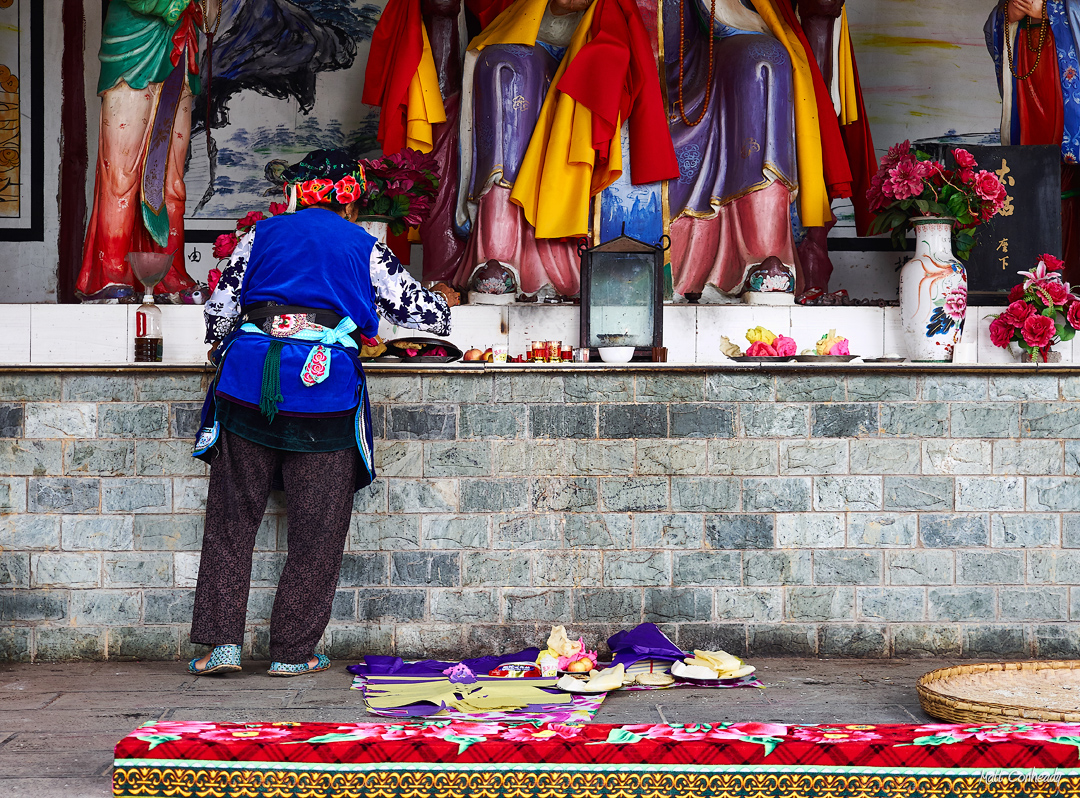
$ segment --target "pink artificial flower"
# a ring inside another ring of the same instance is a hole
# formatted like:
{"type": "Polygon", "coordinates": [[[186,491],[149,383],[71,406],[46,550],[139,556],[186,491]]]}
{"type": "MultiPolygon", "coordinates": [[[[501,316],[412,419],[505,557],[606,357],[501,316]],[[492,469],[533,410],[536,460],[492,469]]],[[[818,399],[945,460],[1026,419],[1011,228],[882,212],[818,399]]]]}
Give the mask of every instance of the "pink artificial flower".
{"type": "Polygon", "coordinates": [[[235,233],[228,233],[217,236],[213,248],[213,257],[220,259],[228,258],[232,254],[236,247],[239,239],[235,233]]]}
{"type": "Polygon", "coordinates": [[[1068,288],[1058,280],[1045,280],[1037,286],[1044,290],[1051,300],[1053,304],[1057,306],[1064,305],[1068,298],[1069,294],[1068,288]]]}
{"type": "Polygon", "coordinates": [[[797,346],[794,339],[779,334],[773,342],[772,346],[775,350],[777,355],[787,357],[797,355],[797,346]]]}
{"type": "Polygon", "coordinates": [[[1066,313],[1066,321],[1074,330],[1080,330],[1080,302],[1076,301],[1072,301],[1068,306],[1066,313]]]}
{"type": "Polygon", "coordinates": [[[881,163],[880,172],[886,172],[897,164],[902,158],[910,153],[910,142],[906,139],[904,142],[896,144],[890,147],[886,155],[882,158],[881,163]]]}
{"type": "Polygon", "coordinates": [[[845,356],[850,354],[848,339],[839,339],[830,349],[828,354],[832,356],[845,356]]]}
{"type": "Polygon", "coordinates": [[[1034,309],[1030,304],[1022,300],[1011,302],[1006,311],[999,316],[1003,321],[1013,327],[1019,327],[1033,314],[1034,309]]]}
{"type": "Polygon", "coordinates": [[[880,735],[868,731],[866,727],[859,725],[851,725],[847,726],[824,726],[794,729],[792,735],[802,741],[818,743],[865,742],[879,739],[880,735]]]}
{"type": "Polygon", "coordinates": [[[1015,328],[1004,319],[1002,314],[991,322],[989,326],[990,337],[993,345],[1002,348],[1007,348],[1009,344],[1013,339],[1015,328]]]}
{"type": "Polygon", "coordinates": [[[1021,284],[1013,287],[1010,291],[1008,301],[1011,303],[1025,299],[1025,287],[1021,284]]]}
{"type": "Polygon", "coordinates": [[[976,166],[976,160],[970,152],[962,148],[958,148],[952,151],[953,158],[957,166],[971,168],[976,166]]]}
{"type": "Polygon", "coordinates": [[[999,198],[1003,200],[1006,193],[1005,188],[996,174],[986,170],[982,170],[976,175],[974,185],[976,194],[982,199],[989,202],[997,202],[999,198]]]}
{"type": "Polygon", "coordinates": [[[1044,263],[1049,271],[1060,271],[1063,269],[1064,265],[1063,261],[1056,257],[1048,253],[1044,253],[1038,257],[1038,260],[1044,263]]]}
{"type": "Polygon", "coordinates": [[[757,341],[750,344],[746,352],[746,356],[757,357],[774,357],[778,355],[777,350],[771,345],[767,344],[762,341],[757,341]]]}
{"type": "Polygon", "coordinates": [[[889,179],[887,183],[891,193],[897,200],[903,200],[913,196],[917,196],[923,191],[923,179],[926,171],[920,166],[918,161],[912,156],[902,160],[893,168],[889,170],[889,179]]]}
{"type": "Polygon", "coordinates": [[[882,191],[883,180],[880,175],[876,174],[871,177],[870,188],[866,191],[866,196],[870,211],[877,211],[883,209],[886,204],[886,198],[882,191]]]}
{"type": "Polygon", "coordinates": [[[265,218],[264,214],[260,211],[251,211],[237,222],[236,227],[239,232],[244,232],[254,226],[256,222],[265,218]]]}
{"type": "Polygon", "coordinates": [[[269,206],[269,211],[272,216],[277,216],[286,213],[288,208],[288,203],[276,203],[272,202],[269,206]]]}
{"type": "Polygon", "coordinates": [[[222,275],[222,271],[216,267],[209,270],[207,277],[208,288],[211,293],[214,291],[222,275]]]}
{"type": "Polygon", "coordinates": [[[1034,315],[1026,319],[1021,330],[1024,341],[1031,347],[1038,348],[1048,346],[1056,334],[1056,327],[1053,320],[1048,317],[1040,315],[1034,315]]]}
{"type": "Polygon", "coordinates": [[[975,178],[975,173],[973,169],[967,168],[963,168],[958,170],[957,174],[961,182],[965,184],[971,184],[975,178]]]}
{"type": "Polygon", "coordinates": [[[945,296],[943,308],[946,315],[955,321],[960,321],[965,318],[967,305],[967,290],[966,285],[960,285],[956,287],[945,296]]]}

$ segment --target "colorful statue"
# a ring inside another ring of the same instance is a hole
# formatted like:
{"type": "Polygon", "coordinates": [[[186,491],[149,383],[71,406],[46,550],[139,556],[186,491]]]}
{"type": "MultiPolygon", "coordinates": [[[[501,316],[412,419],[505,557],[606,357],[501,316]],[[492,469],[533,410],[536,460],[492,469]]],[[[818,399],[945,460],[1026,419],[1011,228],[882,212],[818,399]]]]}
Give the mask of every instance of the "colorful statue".
{"type": "Polygon", "coordinates": [[[465,33],[464,9],[460,0],[390,0],[374,31],[366,69],[363,102],[381,107],[378,137],[385,153],[393,153],[405,146],[433,155],[438,163],[441,181],[432,214],[419,226],[419,241],[423,247],[424,280],[447,281],[456,273],[465,250],[465,239],[454,235],[453,222],[458,170],[457,139],[465,33]]]}
{"type": "Polygon", "coordinates": [[[590,231],[590,199],[620,177],[624,156],[619,123],[627,122],[632,177],[636,184],[678,177],[678,168],[666,124],[652,48],[638,9],[631,0],[517,0],[469,44],[464,70],[460,130],[461,165],[456,220],[460,232],[470,235],[468,250],[454,283],[467,286],[474,270],[494,259],[514,269],[523,292],[533,294],[548,286],[561,295],[578,294],[580,279],[576,240],[590,231]]]}
{"type": "Polygon", "coordinates": [[[111,0],[105,18],[100,52],[101,70],[98,87],[102,100],[99,143],[93,208],[84,245],[83,262],[76,289],[84,300],[117,300],[133,296],[134,279],[125,258],[129,251],[175,252],[173,266],[156,289],[161,293],[187,292],[197,286],[184,267],[183,238],[186,193],[183,172],[189,144],[192,95],[200,90],[197,61],[197,29],[203,24],[204,10],[212,17],[217,11],[217,0],[111,0]]]}
{"type": "MultiPolygon", "coordinates": [[[[822,115],[837,116],[850,173],[850,190],[842,186],[829,193],[832,197],[851,196],[857,235],[867,235],[872,218],[866,197],[870,177],[877,171],[877,160],[867,119],[848,25],[844,0],[796,0],[802,28],[831,100],[831,108],[820,108],[822,115]]],[[[821,226],[807,226],[805,236],[798,248],[806,288],[819,288],[826,291],[833,268],[828,254],[827,235],[834,223],[834,219],[821,226]]]]}
{"type": "Polygon", "coordinates": [[[717,291],[725,294],[740,293],[751,267],[775,255],[792,271],[796,264],[791,208],[800,182],[797,169],[792,62],[786,49],[769,31],[764,19],[735,0],[679,0],[664,6],[664,47],[672,134],[681,175],[668,183],[673,287],[678,295],[717,291]]]}
{"type": "Polygon", "coordinates": [[[1080,70],[1080,0],[1005,0],[997,3],[984,28],[987,47],[995,61],[1002,100],[1001,140],[1003,145],[1057,145],[1061,147],[1062,241],[1065,279],[1074,284],[1080,281],[1080,123],[1080,84],[1076,81],[1080,70]]]}

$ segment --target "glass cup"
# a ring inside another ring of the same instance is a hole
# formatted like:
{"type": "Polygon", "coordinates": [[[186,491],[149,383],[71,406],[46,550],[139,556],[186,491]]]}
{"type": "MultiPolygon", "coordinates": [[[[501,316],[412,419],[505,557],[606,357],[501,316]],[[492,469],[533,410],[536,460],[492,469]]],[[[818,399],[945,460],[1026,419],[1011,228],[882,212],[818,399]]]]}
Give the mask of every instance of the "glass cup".
{"type": "Polygon", "coordinates": [[[563,362],[573,362],[573,348],[568,344],[564,344],[561,348],[560,357],[563,362]]]}
{"type": "Polygon", "coordinates": [[[561,361],[561,341],[547,341],[547,361],[553,363],[557,363],[561,361]]]}
{"type": "Polygon", "coordinates": [[[498,363],[505,364],[507,361],[507,351],[508,349],[506,345],[492,345],[492,357],[493,363],[498,363]]]}
{"type": "Polygon", "coordinates": [[[532,360],[535,362],[545,362],[547,358],[547,345],[545,341],[532,341],[532,360]]]}

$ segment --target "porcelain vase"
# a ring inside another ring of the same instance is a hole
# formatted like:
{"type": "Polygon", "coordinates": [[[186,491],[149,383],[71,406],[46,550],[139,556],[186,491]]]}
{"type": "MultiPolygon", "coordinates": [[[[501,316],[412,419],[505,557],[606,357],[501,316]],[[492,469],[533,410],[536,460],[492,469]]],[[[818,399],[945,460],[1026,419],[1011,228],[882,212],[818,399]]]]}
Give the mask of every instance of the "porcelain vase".
{"type": "Polygon", "coordinates": [[[967,277],[965,268],[952,252],[952,219],[937,217],[913,217],[912,221],[916,238],[915,255],[901,268],[899,293],[901,318],[908,357],[914,361],[928,361],[947,362],[951,360],[953,346],[960,341],[967,309],[967,277]]]}
{"type": "Polygon", "coordinates": [[[388,229],[388,223],[375,219],[361,219],[356,222],[359,226],[374,237],[381,243],[386,244],[388,229]]]}

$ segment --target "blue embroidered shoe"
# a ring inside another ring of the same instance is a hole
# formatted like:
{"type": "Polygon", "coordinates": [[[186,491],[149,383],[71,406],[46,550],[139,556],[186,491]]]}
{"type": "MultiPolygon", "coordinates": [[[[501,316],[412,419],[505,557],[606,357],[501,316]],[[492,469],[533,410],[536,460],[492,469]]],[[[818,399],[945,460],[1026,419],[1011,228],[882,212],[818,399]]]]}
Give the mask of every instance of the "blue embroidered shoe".
{"type": "Polygon", "coordinates": [[[241,664],[241,646],[234,644],[224,644],[215,647],[209,659],[204,667],[198,668],[196,664],[201,657],[191,660],[188,669],[189,673],[199,675],[220,674],[234,672],[242,670],[241,664]]]}
{"type": "Polygon", "coordinates": [[[290,664],[279,662],[272,662],[268,674],[272,676],[282,676],[286,677],[313,673],[329,669],[331,664],[329,658],[322,654],[316,654],[317,664],[313,667],[307,662],[296,664],[290,664]]]}

